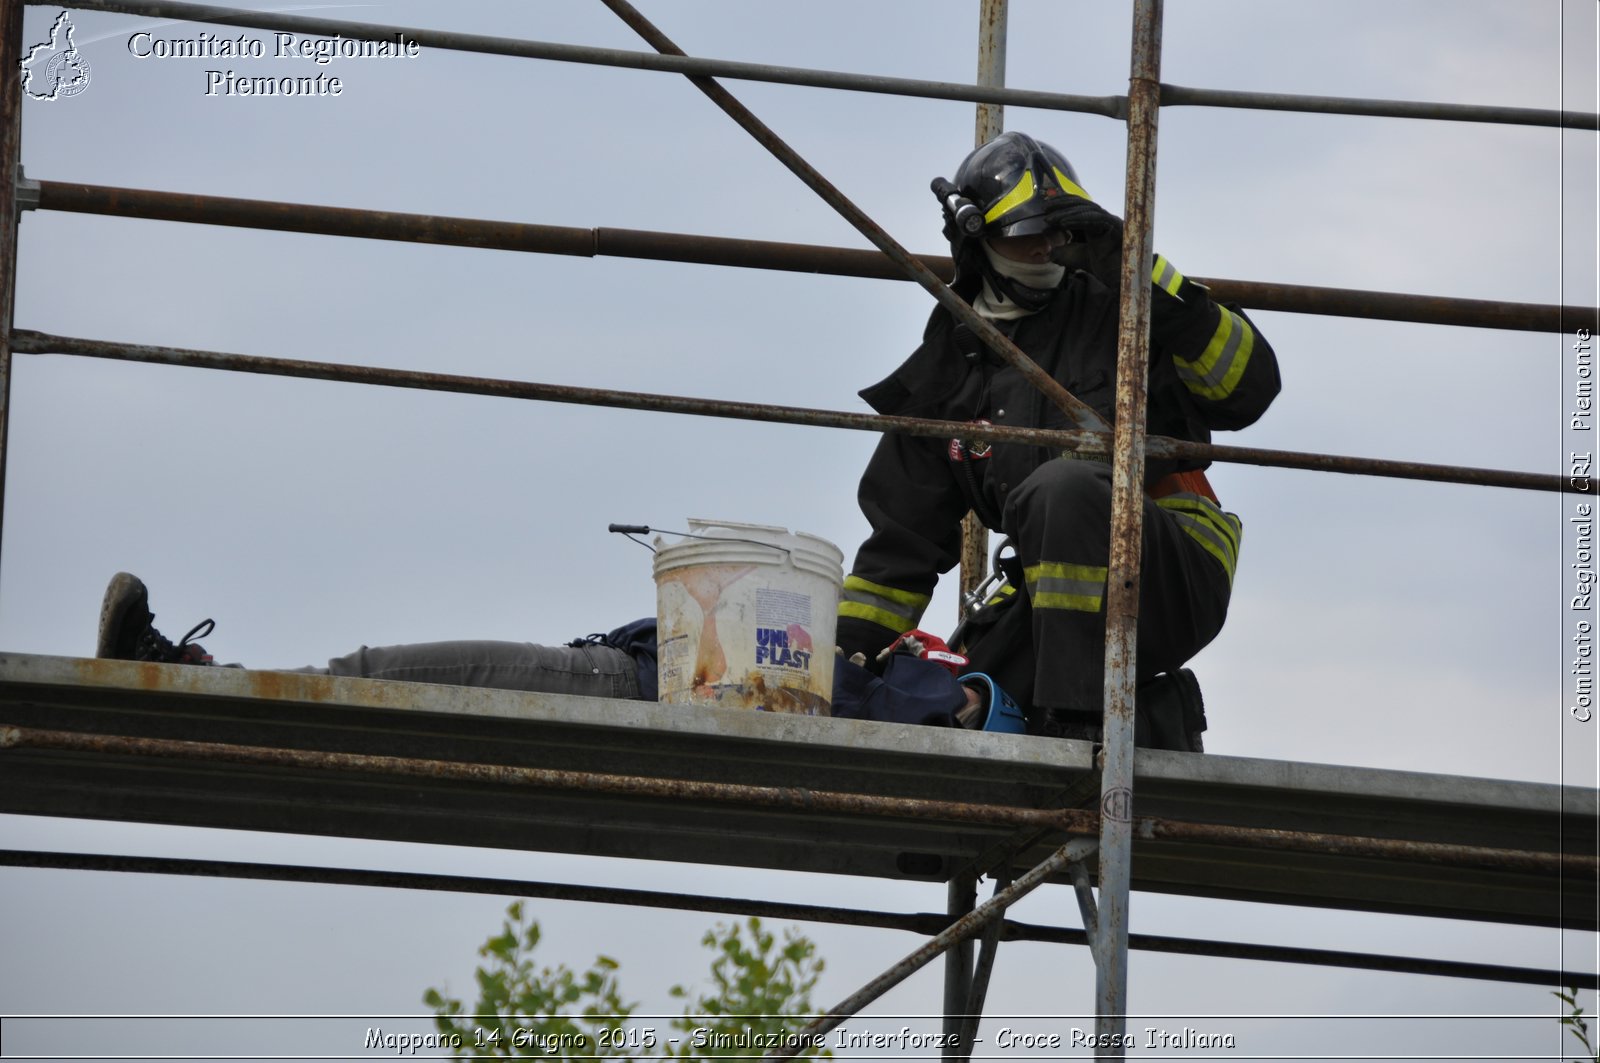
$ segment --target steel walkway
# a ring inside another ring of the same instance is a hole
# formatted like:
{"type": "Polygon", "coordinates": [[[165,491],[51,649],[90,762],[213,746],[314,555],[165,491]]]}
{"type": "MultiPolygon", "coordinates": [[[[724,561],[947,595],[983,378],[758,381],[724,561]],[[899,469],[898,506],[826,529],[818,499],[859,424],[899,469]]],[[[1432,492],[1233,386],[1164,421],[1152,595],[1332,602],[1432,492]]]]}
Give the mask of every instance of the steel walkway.
{"type": "MultiPolygon", "coordinates": [[[[1064,839],[1063,825],[1091,834],[1101,784],[1087,743],[748,712],[267,672],[0,654],[0,812],[396,840],[922,880],[1032,867],[1064,839]],[[1040,809],[1081,809],[1052,824],[1040,809]]],[[[1594,869],[1600,810],[1592,789],[1300,763],[1139,751],[1133,889],[1216,898],[1595,930],[1599,908],[1594,869]]]]}

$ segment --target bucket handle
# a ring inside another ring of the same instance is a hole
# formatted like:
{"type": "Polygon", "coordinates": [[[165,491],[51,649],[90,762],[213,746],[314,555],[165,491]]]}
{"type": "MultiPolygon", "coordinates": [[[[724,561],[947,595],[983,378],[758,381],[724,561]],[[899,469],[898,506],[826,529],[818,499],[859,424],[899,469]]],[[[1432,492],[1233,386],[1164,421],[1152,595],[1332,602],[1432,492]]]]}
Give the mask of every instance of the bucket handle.
{"type": "Polygon", "coordinates": [[[769,548],[780,551],[792,557],[792,551],[788,548],[753,539],[701,535],[693,533],[650,528],[644,525],[631,525],[612,523],[608,525],[608,532],[621,534],[649,550],[654,554],[657,548],[633,536],[649,534],[653,531],[663,534],[669,534],[688,538],[724,542],[737,542],[769,548]]]}

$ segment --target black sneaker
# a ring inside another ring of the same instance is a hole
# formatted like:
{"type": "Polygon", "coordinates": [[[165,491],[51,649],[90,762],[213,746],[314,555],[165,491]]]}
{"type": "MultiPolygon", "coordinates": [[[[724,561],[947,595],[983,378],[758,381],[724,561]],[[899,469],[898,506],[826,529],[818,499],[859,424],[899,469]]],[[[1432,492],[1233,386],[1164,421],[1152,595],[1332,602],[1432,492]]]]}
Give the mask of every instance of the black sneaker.
{"type": "Polygon", "coordinates": [[[122,660],[199,665],[212,665],[212,657],[192,638],[209,636],[215,625],[210,618],[193,627],[176,645],[153,627],[154,614],[148,609],[148,592],[142,581],[128,573],[118,573],[111,580],[105,593],[100,620],[96,657],[122,660]]]}

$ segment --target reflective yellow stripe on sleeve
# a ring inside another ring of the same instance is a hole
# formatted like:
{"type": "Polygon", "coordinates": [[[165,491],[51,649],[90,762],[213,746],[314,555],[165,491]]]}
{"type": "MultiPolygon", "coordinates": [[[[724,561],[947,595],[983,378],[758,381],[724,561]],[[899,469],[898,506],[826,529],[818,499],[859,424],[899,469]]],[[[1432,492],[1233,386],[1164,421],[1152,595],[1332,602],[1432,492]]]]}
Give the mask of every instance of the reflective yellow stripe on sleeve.
{"type": "Polygon", "coordinates": [[[931,596],[905,591],[871,582],[851,574],[844,580],[838,616],[862,619],[882,626],[897,634],[916,628],[931,596]]]}
{"type": "Polygon", "coordinates": [[[1217,328],[1207,346],[1198,358],[1192,362],[1180,357],[1173,358],[1180,379],[1192,393],[1207,399],[1222,400],[1232,394],[1248,364],[1254,341],[1254,332],[1243,317],[1222,306],[1217,328]]]}
{"type": "Polygon", "coordinates": [[[1152,280],[1156,286],[1175,296],[1185,277],[1163,256],[1156,254],[1152,274],[1152,280]]]}
{"type": "Polygon", "coordinates": [[[1032,607],[1036,609],[1056,609],[1091,612],[1099,612],[1103,606],[1108,569],[1104,566],[1095,566],[1054,562],[1042,562],[1026,568],[1024,574],[1032,607]]]}

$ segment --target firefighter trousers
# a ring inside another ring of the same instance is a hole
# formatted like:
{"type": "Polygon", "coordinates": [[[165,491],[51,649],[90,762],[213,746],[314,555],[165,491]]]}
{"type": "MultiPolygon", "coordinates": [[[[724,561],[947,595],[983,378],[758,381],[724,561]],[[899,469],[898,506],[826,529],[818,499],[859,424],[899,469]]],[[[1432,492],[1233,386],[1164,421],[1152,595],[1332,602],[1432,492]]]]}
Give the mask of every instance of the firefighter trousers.
{"type": "MultiPolygon", "coordinates": [[[[1025,707],[1099,713],[1103,705],[1106,583],[1110,540],[1111,470],[1106,463],[1065,458],[1048,461],[1008,494],[1003,515],[1003,531],[1014,541],[1024,585],[974,617],[965,640],[973,671],[986,672],[1025,707]]],[[[1225,619],[1238,543],[1238,521],[1207,500],[1188,495],[1159,501],[1144,498],[1136,673],[1140,683],[1183,665],[1218,634],[1225,619]]]]}

